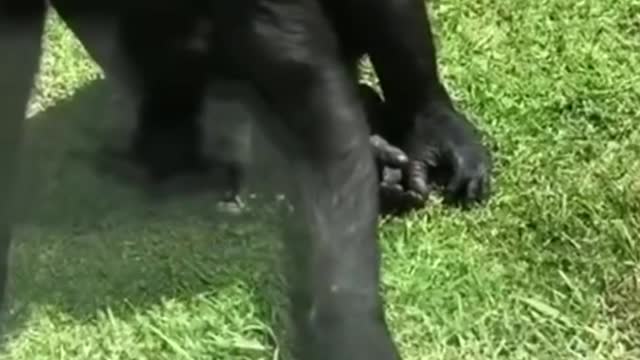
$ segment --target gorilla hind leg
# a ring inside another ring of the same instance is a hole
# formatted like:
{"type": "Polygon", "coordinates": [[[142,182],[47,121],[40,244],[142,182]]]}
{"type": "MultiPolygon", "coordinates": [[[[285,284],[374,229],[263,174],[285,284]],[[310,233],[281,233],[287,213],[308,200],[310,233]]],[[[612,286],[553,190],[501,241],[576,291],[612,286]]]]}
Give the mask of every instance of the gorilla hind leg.
{"type": "Polygon", "coordinates": [[[164,83],[154,87],[148,86],[140,103],[137,126],[134,133],[132,148],[133,158],[145,168],[153,180],[158,181],[166,180],[176,174],[181,173],[198,173],[206,171],[206,162],[202,154],[202,132],[198,119],[203,93],[198,86],[191,85],[179,87],[164,83]]]}
{"type": "Polygon", "coordinates": [[[351,76],[348,67],[340,59],[335,33],[315,1],[286,2],[271,0],[260,0],[245,28],[234,34],[234,47],[227,49],[232,61],[256,87],[276,116],[262,124],[278,135],[277,144],[290,160],[293,185],[295,216],[299,216],[301,231],[297,238],[286,239],[286,244],[298,266],[292,270],[292,311],[301,359],[365,360],[394,360],[400,358],[387,328],[379,284],[380,255],[377,241],[378,185],[365,114],[358,92],[356,79],[351,76]]]}

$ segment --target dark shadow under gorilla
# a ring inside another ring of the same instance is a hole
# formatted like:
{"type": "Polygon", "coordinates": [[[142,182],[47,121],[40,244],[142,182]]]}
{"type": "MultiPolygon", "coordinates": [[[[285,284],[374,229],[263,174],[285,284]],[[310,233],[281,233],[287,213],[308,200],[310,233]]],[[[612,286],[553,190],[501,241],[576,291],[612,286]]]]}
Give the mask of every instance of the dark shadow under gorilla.
{"type": "MultiPolygon", "coordinates": [[[[369,139],[369,128],[357,85],[355,60],[363,51],[368,53],[381,80],[387,109],[382,134],[405,151],[411,160],[404,173],[409,190],[426,196],[429,167],[446,166],[452,170],[446,180],[448,196],[463,202],[475,202],[487,196],[490,159],[474,133],[474,129],[454,107],[438,77],[430,28],[423,2],[417,1],[300,0],[296,1],[254,0],[231,2],[210,0],[185,4],[130,2],[114,10],[117,15],[124,14],[126,35],[135,35],[135,30],[154,29],[159,25],[153,22],[196,9],[208,14],[214,26],[209,38],[215,58],[207,63],[210,78],[245,82],[255,89],[261,101],[275,116],[259,120],[289,161],[296,220],[286,242],[293,264],[289,283],[299,359],[353,359],[389,360],[400,358],[386,324],[383,300],[380,291],[380,256],[377,242],[378,196],[378,178],[369,139]]],[[[0,107],[5,114],[0,134],[0,167],[7,170],[0,179],[1,199],[10,199],[25,104],[38,57],[45,3],[38,0],[13,0],[0,17],[0,52],[6,56],[0,75],[13,89],[11,95],[1,99],[0,107]]],[[[157,98],[170,100],[169,113],[178,114],[180,107],[188,105],[197,89],[181,92],[180,83],[144,81],[144,94],[157,93],[157,98]]],[[[2,239],[2,287],[6,276],[9,235],[2,239]]],[[[11,206],[3,201],[0,220],[8,228],[11,206]]],[[[152,106],[168,105],[151,98],[152,106]]],[[[74,16],[89,16],[88,12],[76,12],[74,16]]],[[[155,109],[150,109],[155,116],[164,117],[155,109]]]]}
{"type": "MultiPolygon", "coordinates": [[[[260,198],[250,201],[250,210],[233,216],[212,206],[220,197],[214,192],[197,191],[197,195],[159,201],[136,188],[93,170],[95,158],[101,151],[96,138],[111,136],[111,121],[124,110],[110,104],[110,90],[105,81],[96,80],[76,91],[70,98],[60,101],[26,121],[26,137],[21,157],[22,175],[17,191],[21,205],[14,209],[18,225],[14,236],[8,297],[10,314],[0,314],[0,335],[21,335],[33,315],[33,309],[44,307],[58,311],[81,323],[105,311],[113,312],[115,318],[128,319],[137,311],[162,306],[167,298],[180,301],[208,294],[207,299],[219,299],[238,284],[251,290],[248,306],[259,306],[258,320],[278,328],[286,318],[286,307],[281,279],[280,251],[277,229],[282,217],[272,202],[262,204],[260,198]]],[[[208,353],[222,357],[213,348],[208,353]]],[[[5,349],[0,339],[0,354],[5,349]]]]}

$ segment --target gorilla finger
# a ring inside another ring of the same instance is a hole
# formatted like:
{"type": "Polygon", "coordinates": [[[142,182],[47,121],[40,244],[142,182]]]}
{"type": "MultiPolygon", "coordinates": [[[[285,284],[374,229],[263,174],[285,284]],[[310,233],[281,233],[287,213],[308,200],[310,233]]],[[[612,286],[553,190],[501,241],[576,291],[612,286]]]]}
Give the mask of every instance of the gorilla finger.
{"type": "Polygon", "coordinates": [[[465,184],[465,178],[460,168],[455,169],[451,177],[446,185],[445,192],[451,196],[455,196],[459,195],[460,191],[463,191],[463,187],[465,184]]]}
{"type": "Polygon", "coordinates": [[[403,190],[400,184],[396,183],[390,183],[385,181],[381,183],[381,191],[382,189],[385,191],[397,193],[401,193],[404,191],[403,190]]]}
{"type": "Polygon", "coordinates": [[[407,203],[411,205],[413,208],[417,208],[422,206],[426,200],[427,196],[423,195],[420,194],[412,190],[403,193],[407,203]]]}
{"type": "Polygon", "coordinates": [[[374,155],[376,159],[380,164],[385,166],[399,168],[405,165],[409,160],[408,156],[400,149],[392,145],[387,141],[383,138],[378,135],[372,135],[370,138],[370,143],[373,148],[374,155]]]}
{"type": "Polygon", "coordinates": [[[382,182],[386,183],[387,184],[396,184],[400,189],[401,190],[402,188],[400,184],[401,184],[402,180],[402,171],[397,169],[393,169],[386,166],[383,170],[382,182]]]}
{"type": "Polygon", "coordinates": [[[489,197],[491,192],[491,184],[490,177],[485,175],[482,178],[479,182],[480,183],[477,196],[478,200],[478,201],[482,202],[486,201],[489,197]]]}
{"type": "Polygon", "coordinates": [[[381,213],[385,215],[401,215],[410,211],[420,208],[424,203],[423,197],[412,191],[407,192],[403,191],[401,187],[395,186],[381,186],[380,191],[381,209],[381,213]]]}
{"type": "Polygon", "coordinates": [[[485,170],[482,168],[465,177],[466,181],[463,185],[464,189],[461,189],[460,197],[462,197],[465,202],[472,202],[476,203],[484,201],[488,196],[490,184],[490,178],[485,170]]]}
{"type": "Polygon", "coordinates": [[[448,203],[453,203],[457,205],[467,207],[484,201],[488,198],[489,192],[489,182],[486,176],[479,176],[469,179],[469,177],[461,177],[462,180],[457,183],[450,183],[450,186],[447,188],[445,196],[448,203]]]}
{"type": "Polygon", "coordinates": [[[403,204],[400,199],[401,189],[398,192],[398,189],[388,186],[385,184],[381,184],[379,192],[380,206],[380,211],[383,215],[396,214],[402,211],[403,204]]]}
{"type": "Polygon", "coordinates": [[[410,161],[406,168],[406,177],[403,173],[403,181],[405,184],[405,189],[412,190],[421,196],[425,196],[430,190],[428,185],[427,170],[427,166],[424,162],[420,161],[410,161]]]}
{"type": "Polygon", "coordinates": [[[452,184],[445,189],[444,194],[444,203],[449,204],[456,206],[464,206],[471,201],[467,196],[467,187],[460,182],[458,182],[456,186],[452,184]]]}
{"type": "Polygon", "coordinates": [[[482,198],[483,187],[483,183],[482,179],[473,179],[467,184],[466,189],[464,195],[466,201],[471,202],[479,202],[482,198]]]}

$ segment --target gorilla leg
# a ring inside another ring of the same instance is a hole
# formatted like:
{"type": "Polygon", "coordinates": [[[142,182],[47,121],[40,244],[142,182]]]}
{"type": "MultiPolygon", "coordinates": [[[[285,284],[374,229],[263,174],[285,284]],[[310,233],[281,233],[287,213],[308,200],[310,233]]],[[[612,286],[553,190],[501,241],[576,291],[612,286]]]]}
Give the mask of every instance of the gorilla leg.
{"type": "Polygon", "coordinates": [[[149,173],[154,181],[163,181],[179,173],[202,172],[207,169],[202,152],[202,130],[198,119],[202,108],[208,82],[206,64],[208,57],[182,49],[185,37],[184,32],[189,26],[187,19],[191,19],[190,15],[176,11],[173,18],[163,9],[132,9],[129,13],[119,15],[117,36],[119,48],[135,76],[133,83],[137,83],[141,93],[136,126],[132,147],[133,156],[149,173]],[[176,21],[167,29],[168,19],[176,21]]]}
{"type": "Polygon", "coordinates": [[[205,106],[200,117],[205,135],[204,154],[220,172],[225,182],[225,189],[227,189],[224,200],[240,206],[242,202],[239,196],[247,179],[247,173],[252,160],[254,119],[260,118],[270,115],[261,113],[247,104],[247,100],[255,97],[255,90],[245,83],[224,81],[212,78],[205,100],[205,106]]]}
{"type": "MultiPolygon", "coordinates": [[[[206,94],[202,89],[207,87],[207,70],[204,65],[212,54],[207,52],[207,33],[200,28],[212,18],[175,2],[172,6],[176,11],[158,9],[137,13],[118,13],[123,10],[113,6],[98,14],[88,14],[83,3],[75,0],[53,0],[52,4],[92,57],[104,71],[108,83],[121,100],[116,106],[122,107],[131,104],[140,111],[121,112],[134,117],[123,119],[132,125],[134,138],[123,157],[120,150],[112,149],[108,155],[116,155],[117,164],[124,160],[126,166],[132,159],[151,178],[160,181],[182,175],[207,173],[214,176],[201,178],[208,182],[206,186],[224,186],[228,191],[227,197],[235,202],[243,181],[245,149],[240,147],[250,140],[249,131],[234,122],[245,122],[233,113],[229,114],[218,94],[206,94]],[[201,108],[201,102],[195,100],[204,97],[205,105],[214,102],[213,106],[201,108]],[[202,49],[189,44],[206,44],[202,49]],[[229,120],[220,117],[229,116],[229,120]]],[[[110,169],[129,169],[129,166],[110,169]]]]}
{"type": "Polygon", "coordinates": [[[399,358],[387,328],[379,286],[379,250],[377,242],[377,224],[378,206],[375,167],[368,139],[368,128],[356,85],[347,68],[339,59],[335,35],[316,2],[306,0],[291,2],[260,0],[251,21],[239,34],[233,33],[232,61],[243,70],[278,116],[271,122],[263,124],[272,129],[282,126],[278,143],[293,163],[292,169],[297,189],[294,205],[305,229],[305,237],[293,239],[287,244],[302,267],[296,270],[300,280],[293,283],[293,317],[298,330],[300,359],[365,360],[390,360],[399,358]]]}
{"type": "Polygon", "coordinates": [[[133,156],[147,169],[153,180],[160,181],[165,180],[177,173],[196,171],[204,171],[206,167],[201,151],[201,142],[202,132],[197,121],[203,95],[201,89],[193,84],[178,83],[183,86],[175,85],[170,81],[159,83],[146,84],[139,110],[139,119],[135,130],[133,142],[133,156]]]}
{"type": "Polygon", "coordinates": [[[0,97],[0,254],[0,304],[5,300],[5,290],[8,270],[13,206],[14,184],[18,168],[18,155],[21,144],[25,111],[37,69],[41,47],[41,39],[44,23],[44,18],[46,7],[44,1],[34,0],[14,0],[0,3],[0,52],[2,58],[0,69],[0,84],[2,84],[2,93],[0,97]]]}

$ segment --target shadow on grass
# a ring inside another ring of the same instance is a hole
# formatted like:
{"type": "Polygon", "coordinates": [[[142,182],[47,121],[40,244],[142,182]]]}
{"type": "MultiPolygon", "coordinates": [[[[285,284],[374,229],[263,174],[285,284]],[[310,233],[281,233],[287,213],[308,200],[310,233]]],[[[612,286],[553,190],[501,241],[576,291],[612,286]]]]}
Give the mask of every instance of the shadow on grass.
{"type": "Polygon", "coordinates": [[[109,90],[103,81],[97,81],[84,88],[68,100],[30,119],[21,194],[20,223],[14,236],[9,294],[10,308],[10,333],[19,333],[33,311],[51,311],[81,321],[91,322],[98,314],[107,312],[119,318],[128,318],[173,299],[186,300],[205,293],[209,297],[224,296],[226,288],[240,286],[248,290],[250,300],[257,305],[266,324],[272,323],[273,310],[282,305],[282,285],[278,260],[281,255],[281,242],[276,220],[278,212],[256,203],[257,208],[240,215],[228,215],[216,209],[217,195],[215,191],[202,191],[156,201],[150,198],[141,189],[119,181],[96,171],[94,162],[101,146],[96,136],[108,128],[108,123],[116,114],[108,105],[109,90]]]}

